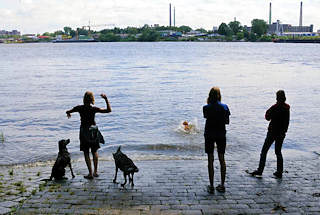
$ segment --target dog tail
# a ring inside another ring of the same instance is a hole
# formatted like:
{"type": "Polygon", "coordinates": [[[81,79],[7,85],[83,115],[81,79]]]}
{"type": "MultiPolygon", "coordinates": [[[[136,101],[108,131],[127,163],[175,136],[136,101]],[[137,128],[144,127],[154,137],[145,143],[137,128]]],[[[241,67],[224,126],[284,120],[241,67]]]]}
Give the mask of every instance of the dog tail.
{"type": "Polygon", "coordinates": [[[128,168],[128,172],[139,172],[139,171],[138,167],[134,166],[136,167],[132,167],[128,168]]]}

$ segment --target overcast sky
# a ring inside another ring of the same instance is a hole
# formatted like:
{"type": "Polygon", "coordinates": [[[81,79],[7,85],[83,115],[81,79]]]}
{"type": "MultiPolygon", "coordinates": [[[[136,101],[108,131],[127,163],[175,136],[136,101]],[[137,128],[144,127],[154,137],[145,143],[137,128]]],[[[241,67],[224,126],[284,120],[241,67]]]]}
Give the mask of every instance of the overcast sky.
{"type": "MultiPolygon", "coordinates": [[[[250,25],[251,20],[255,18],[263,19],[268,22],[269,10],[269,3],[272,2],[272,21],[275,22],[278,18],[282,23],[295,25],[299,24],[300,0],[192,0],[91,0],[0,0],[0,29],[11,30],[16,29],[24,33],[38,33],[51,32],[63,29],[64,26],[69,26],[73,28],[87,26],[90,20],[91,25],[112,24],[118,27],[134,26],[139,27],[145,24],[152,25],[156,24],[169,26],[169,3],[176,7],[176,26],[187,25],[195,29],[201,27],[209,30],[214,26],[218,26],[223,22],[228,23],[236,18],[243,25],[250,25]]],[[[303,3],[303,25],[307,25],[314,24],[314,31],[320,28],[320,0],[305,0],[303,3]]],[[[100,30],[104,27],[100,27],[96,30],[100,30]]]]}

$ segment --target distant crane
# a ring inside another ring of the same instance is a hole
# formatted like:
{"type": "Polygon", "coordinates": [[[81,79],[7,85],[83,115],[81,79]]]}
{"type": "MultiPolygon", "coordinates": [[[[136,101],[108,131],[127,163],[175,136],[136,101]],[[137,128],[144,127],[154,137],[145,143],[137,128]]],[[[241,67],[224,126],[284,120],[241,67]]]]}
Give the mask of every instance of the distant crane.
{"type": "Polygon", "coordinates": [[[89,24],[89,25],[82,26],[83,30],[84,29],[88,28],[89,33],[92,27],[98,27],[111,26],[115,26],[115,24],[102,24],[94,25],[90,25],[90,21],[89,24]]]}
{"type": "MultiPolygon", "coordinates": [[[[87,27],[88,31],[88,36],[91,36],[91,28],[96,27],[112,26],[115,26],[115,24],[105,24],[91,25],[90,22],[90,20],[88,25],[86,25],[82,26],[82,29],[86,29],[87,27]]],[[[77,29],[76,33],[76,37],[77,39],[79,38],[78,31],[77,29]]]]}

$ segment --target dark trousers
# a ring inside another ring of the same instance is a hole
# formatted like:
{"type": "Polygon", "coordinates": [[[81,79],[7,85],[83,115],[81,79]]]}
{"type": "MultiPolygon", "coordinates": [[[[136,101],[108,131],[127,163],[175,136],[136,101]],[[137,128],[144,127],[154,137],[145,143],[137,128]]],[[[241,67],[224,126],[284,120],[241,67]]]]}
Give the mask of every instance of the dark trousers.
{"type": "Polygon", "coordinates": [[[278,134],[276,135],[271,132],[268,132],[263,146],[261,151],[260,158],[259,166],[258,171],[262,173],[264,169],[267,155],[267,153],[271,146],[274,141],[275,143],[275,152],[277,159],[277,172],[279,173],[283,173],[283,159],[281,151],[283,142],[285,137],[285,134],[278,134]]]}

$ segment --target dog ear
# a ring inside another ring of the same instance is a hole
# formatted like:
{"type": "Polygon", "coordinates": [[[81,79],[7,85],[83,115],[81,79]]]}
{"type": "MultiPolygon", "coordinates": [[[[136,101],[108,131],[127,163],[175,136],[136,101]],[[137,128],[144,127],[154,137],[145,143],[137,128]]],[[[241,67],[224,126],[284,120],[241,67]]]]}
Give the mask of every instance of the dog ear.
{"type": "Polygon", "coordinates": [[[69,144],[70,143],[70,139],[67,139],[66,142],[66,144],[69,144]]]}
{"type": "Polygon", "coordinates": [[[121,146],[119,146],[117,150],[117,152],[120,152],[121,148],[121,146]]]}

